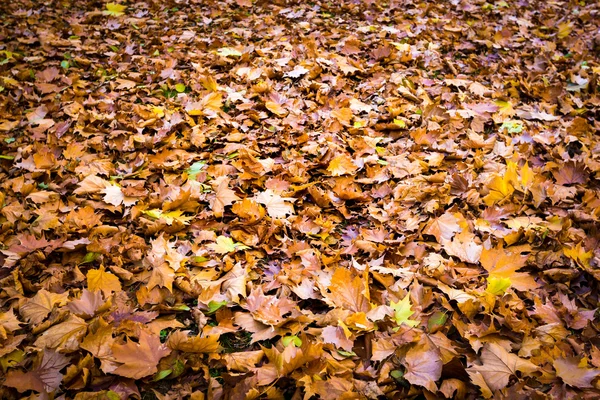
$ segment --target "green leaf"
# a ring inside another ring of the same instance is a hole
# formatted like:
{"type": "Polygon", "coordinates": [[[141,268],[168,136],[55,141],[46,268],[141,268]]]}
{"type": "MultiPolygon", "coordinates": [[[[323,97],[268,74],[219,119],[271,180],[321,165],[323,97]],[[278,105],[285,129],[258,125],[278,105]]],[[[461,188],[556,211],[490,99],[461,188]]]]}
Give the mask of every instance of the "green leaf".
{"type": "Polygon", "coordinates": [[[172,372],[171,368],[167,370],[159,371],[154,377],[153,381],[158,381],[163,379],[169,376],[172,372]]]}
{"type": "Polygon", "coordinates": [[[338,349],[337,352],[341,355],[347,357],[352,357],[357,356],[355,352],[350,351],[346,351],[338,349]]]}
{"type": "Polygon", "coordinates": [[[14,160],[15,156],[5,155],[0,155],[0,159],[13,160],[14,160]]]}
{"type": "Polygon", "coordinates": [[[124,15],[124,11],[126,8],[126,6],[114,3],[107,3],[106,6],[106,10],[102,12],[104,15],[113,16],[119,16],[124,15]]]}
{"type": "Polygon", "coordinates": [[[505,128],[508,133],[521,133],[523,129],[523,124],[521,121],[511,120],[506,120],[508,121],[504,121],[500,128],[501,130],[505,128]]]}
{"type": "Polygon", "coordinates": [[[404,376],[404,372],[401,370],[394,370],[390,372],[390,376],[397,381],[398,381],[402,380],[404,376]]]}
{"type": "Polygon", "coordinates": [[[234,57],[241,57],[242,53],[235,49],[227,47],[224,47],[217,50],[217,54],[223,57],[233,56],[234,57]]]}
{"type": "Polygon", "coordinates": [[[203,256],[195,256],[191,258],[191,262],[196,263],[202,263],[208,261],[209,259],[203,256]]]}
{"type": "Polygon", "coordinates": [[[62,60],[60,64],[63,69],[67,69],[71,66],[70,65],[69,61],[65,60],[62,60]]]}
{"type": "Polygon", "coordinates": [[[282,344],[286,347],[292,344],[296,347],[301,347],[302,345],[302,340],[298,337],[294,335],[295,336],[286,336],[282,338],[282,344]]]}
{"type": "Polygon", "coordinates": [[[493,276],[487,278],[488,284],[486,290],[486,292],[496,296],[499,295],[503,295],[506,291],[511,285],[511,281],[510,278],[500,278],[493,276]]]}
{"type": "Polygon", "coordinates": [[[394,119],[393,122],[393,123],[401,128],[405,128],[406,127],[406,123],[402,120],[398,119],[394,119]]]}
{"type": "Polygon", "coordinates": [[[178,93],[182,93],[186,90],[186,86],[184,84],[180,83],[179,83],[175,85],[175,89],[178,93]]]}
{"type": "Polygon", "coordinates": [[[84,264],[93,262],[94,261],[98,258],[100,254],[98,253],[92,252],[88,252],[84,257],[80,264],[84,264]]]}
{"type": "Polygon", "coordinates": [[[221,301],[219,302],[210,300],[208,304],[208,309],[207,314],[212,314],[222,307],[227,305],[227,301],[221,301]]]}
{"type": "Polygon", "coordinates": [[[438,327],[440,327],[444,325],[448,318],[446,312],[436,311],[430,317],[428,321],[428,328],[430,331],[438,327]]]}
{"type": "Polygon", "coordinates": [[[119,400],[121,399],[120,395],[115,392],[111,390],[110,389],[107,393],[106,391],[106,397],[110,400],[119,400]]]}
{"type": "Polygon", "coordinates": [[[415,313],[411,309],[410,297],[408,293],[401,301],[397,302],[391,302],[390,305],[394,312],[394,316],[393,318],[398,325],[406,324],[411,327],[415,327],[419,325],[419,321],[408,319],[415,313]]]}
{"type": "Polygon", "coordinates": [[[196,177],[201,171],[206,164],[206,163],[202,161],[199,161],[194,163],[188,168],[184,171],[187,173],[189,179],[194,180],[196,179],[196,177]]]}

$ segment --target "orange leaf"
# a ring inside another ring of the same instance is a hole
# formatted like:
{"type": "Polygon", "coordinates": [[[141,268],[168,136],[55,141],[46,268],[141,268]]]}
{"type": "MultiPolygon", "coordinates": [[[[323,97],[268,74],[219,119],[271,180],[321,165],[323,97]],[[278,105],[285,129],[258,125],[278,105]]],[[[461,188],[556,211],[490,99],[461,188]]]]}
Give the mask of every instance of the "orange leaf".
{"type": "Polygon", "coordinates": [[[122,364],[112,372],[121,376],[136,379],[140,379],[157,372],[157,366],[160,359],[170,354],[171,350],[165,345],[161,343],[158,336],[152,336],[144,331],[141,331],[138,344],[129,340],[124,345],[116,344],[112,345],[112,351],[115,361],[122,364]]]}
{"type": "Polygon", "coordinates": [[[92,270],[88,271],[87,275],[87,279],[88,289],[92,292],[99,290],[103,292],[105,296],[109,295],[113,292],[117,292],[121,291],[121,285],[118,277],[113,274],[109,272],[106,272],[104,266],[102,266],[97,270],[92,270]]]}

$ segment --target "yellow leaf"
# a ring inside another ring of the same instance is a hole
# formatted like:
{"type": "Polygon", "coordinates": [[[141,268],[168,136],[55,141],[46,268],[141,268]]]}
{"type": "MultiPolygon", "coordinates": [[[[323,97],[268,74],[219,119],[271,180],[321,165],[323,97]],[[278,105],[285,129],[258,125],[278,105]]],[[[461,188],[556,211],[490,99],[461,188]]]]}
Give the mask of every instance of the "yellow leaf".
{"type": "Polygon", "coordinates": [[[592,250],[586,252],[582,246],[580,241],[576,246],[572,248],[564,247],[563,250],[564,254],[575,261],[580,265],[584,267],[590,267],[590,261],[593,255],[592,250]]]}
{"type": "Polygon", "coordinates": [[[564,22],[558,25],[558,30],[557,37],[560,39],[567,38],[572,31],[573,27],[572,23],[568,22],[564,22]]]}
{"type": "Polygon", "coordinates": [[[411,327],[415,327],[419,325],[420,322],[416,320],[411,320],[410,317],[415,313],[411,309],[412,306],[410,302],[410,295],[407,293],[405,297],[401,301],[395,302],[391,302],[390,306],[394,311],[394,316],[393,318],[398,325],[405,324],[411,327]]]}
{"type": "Polygon", "coordinates": [[[530,186],[533,182],[535,175],[533,171],[529,166],[527,161],[521,169],[521,184],[524,189],[530,187],[530,186]]]}
{"type": "Polygon", "coordinates": [[[515,111],[511,103],[506,101],[505,101],[498,100],[494,102],[499,108],[497,112],[500,116],[509,118],[513,116],[515,113],[515,111]]]}
{"type": "Polygon", "coordinates": [[[514,191],[514,187],[510,183],[506,176],[502,177],[497,175],[492,180],[488,186],[489,192],[484,198],[484,202],[487,206],[491,206],[504,200],[511,196],[514,191]]]}
{"type": "Polygon", "coordinates": [[[101,290],[106,296],[113,292],[117,292],[121,291],[121,285],[118,277],[113,274],[109,272],[106,272],[103,266],[96,270],[89,270],[87,274],[87,278],[88,290],[93,291],[101,290]]]}
{"type": "Polygon", "coordinates": [[[280,117],[284,117],[288,112],[286,109],[279,104],[272,101],[266,101],[265,103],[265,107],[270,111],[280,117]]]}
{"type": "Polygon", "coordinates": [[[332,159],[327,169],[328,172],[333,176],[340,176],[354,173],[358,168],[352,161],[352,160],[347,154],[342,154],[332,159]]]}
{"type": "Polygon", "coordinates": [[[350,125],[350,122],[353,117],[352,109],[348,108],[340,108],[342,109],[335,110],[331,112],[331,116],[335,118],[341,123],[346,126],[350,125]]]}
{"type": "Polygon", "coordinates": [[[175,220],[185,225],[189,224],[189,221],[195,217],[188,217],[183,215],[183,211],[179,210],[170,211],[166,213],[159,209],[154,209],[150,210],[143,211],[143,213],[153,218],[159,219],[164,221],[168,225],[172,225],[175,220]]]}
{"type": "Polygon", "coordinates": [[[504,294],[507,289],[511,286],[511,282],[510,278],[499,277],[495,276],[491,276],[487,278],[488,284],[486,289],[486,293],[487,292],[495,296],[504,294]]]}
{"type": "Polygon", "coordinates": [[[126,8],[126,6],[114,3],[107,3],[106,6],[106,10],[102,12],[104,15],[115,16],[119,16],[124,15],[124,11],[126,8]]]}
{"type": "Polygon", "coordinates": [[[507,167],[506,171],[504,175],[504,179],[510,183],[511,185],[516,186],[518,183],[518,175],[517,171],[518,167],[516,163],[514,162],[509,161],[508,163],[507,161],[507,167]]]}

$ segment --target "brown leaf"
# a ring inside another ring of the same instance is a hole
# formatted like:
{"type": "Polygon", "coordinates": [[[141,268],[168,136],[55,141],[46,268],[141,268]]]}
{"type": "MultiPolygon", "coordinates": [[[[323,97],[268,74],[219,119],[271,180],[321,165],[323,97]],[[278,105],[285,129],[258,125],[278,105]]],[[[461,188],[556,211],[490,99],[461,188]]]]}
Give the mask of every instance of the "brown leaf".
{"type": "Polygon", "coordinates": [[[45,319],[52,310],[55,305],[62,306],[66,304],[68,299],[68,292],[60,294],[51,293],[44,289],[41,289],[33,298],[25,300],[19,309],[19,313],[31,324],[39,324],[45,319]]]}
{"type": "Polygon", "coordinates": [[[404,376],[405,379],[412,384],[423,386],[432,392],[437,392],[437,386],[435,382],[441,377],[443,363],[438,352],[432,349],[427,349],[423,346],[419,346],[413,348],[408,351],[404,360],[407,370],[404,376]]]}
{"type": "Polygon", "coordinates": [[[115,374],[134,379],[140,379],[157,372],[157,365],[160,360],[171,353],[171,349],[161,343],[158,336],[150,335],[142,330],[139,339],[139,344],[129,340],[124,344],[113,344],[111,348],[115,361],[122,364],[112,372],[115,374]]]}
{"type": "Polygon", "coordinates": [[[568,385],[578,388],[590,388],[594,387],[592,382],[596,377],[600,376],[600,369],[593,369],[579,366],[580,364],[577,358],[572,357],[570,358],[561,358],[554,360],[553,364],[557,375],[568,385]]]}
{"type": "Polygon", "coordinates": [[[328,288],[332,294],[328,297],[331,302],[339,307],[356,312],[368,312],[370,308],[368,300],[365,296],[365,288],[363,280],[361,277],[354,275],[350,270],[343,268],[337,268],[332,277],[330,286],[328,288]]]}

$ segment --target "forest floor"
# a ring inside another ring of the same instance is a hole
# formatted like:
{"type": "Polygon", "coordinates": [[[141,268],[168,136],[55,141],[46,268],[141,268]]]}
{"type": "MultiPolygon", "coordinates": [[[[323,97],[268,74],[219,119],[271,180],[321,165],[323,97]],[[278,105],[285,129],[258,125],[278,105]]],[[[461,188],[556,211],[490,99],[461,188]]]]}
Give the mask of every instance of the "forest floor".
{"type": "Polygon", "coordinates": [[[600,399],[600,225],[600,30],[600,7],[593,1],[302,1],[224,0],[137,1],[11,0],[0,5],[0,399],[63,399],[440,399],[600,399]]]}

